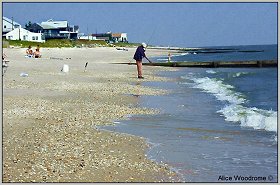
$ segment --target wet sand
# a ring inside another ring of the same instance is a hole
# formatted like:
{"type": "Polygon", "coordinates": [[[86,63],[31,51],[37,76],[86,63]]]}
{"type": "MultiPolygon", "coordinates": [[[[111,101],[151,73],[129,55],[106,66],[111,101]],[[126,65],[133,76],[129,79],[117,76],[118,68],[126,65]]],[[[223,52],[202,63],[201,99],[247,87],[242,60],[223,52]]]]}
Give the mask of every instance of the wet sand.
{"type": "MultiPolygon", "coordinates": [[[[152,66],[143,66],[145,80],[137,79],[136,65],[122,65],[113,63],[134,62],[132,58],[136,48],[128,48],[128,52],[110,48],[42,48],[42,58],[37,59],[24,57],[25,52],[24,48],[3,49],[9,60],[9,66],[3,78],[3,182],[175,182],[179,181],[179,177],[164,164],[158,164],[147,159],[145,155],[148,146],[144,138],[101,130],[97,129],[101,126],[113,124],[114,120],[125,119],[132,114],[156,114],[159,110],[136,107],[138,95],[156,95],[169,93],[160,89],[153,89],[142,85],[142,81],[165,81],[169,80],[155,75],[156,71],[174,69],[152,66]],[[69,66],[70,71],[66,73],[60,72],[65,63],[69,66]],[[21,72],[28,73],[27,77],[20,77],[21,72]],[[85,71],[85,62],[89,62],[85,71]]],[[[146,56],[167,55],[169,51],[159,50],[147,50],[146,56]]]]}

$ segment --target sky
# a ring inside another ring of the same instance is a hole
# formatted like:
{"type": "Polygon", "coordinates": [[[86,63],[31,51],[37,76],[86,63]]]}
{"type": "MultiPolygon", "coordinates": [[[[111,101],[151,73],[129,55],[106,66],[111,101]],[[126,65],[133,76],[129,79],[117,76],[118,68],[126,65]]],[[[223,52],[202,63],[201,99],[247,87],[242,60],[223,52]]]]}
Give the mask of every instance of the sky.
{"type": "Polygon", "coordinates": [[[248,45],[271,44],[277,44],[277,3],[186,3],[105,3],[92,3],[88,2],[84,3],[41,3],[10,3],[6,2],[2,4],[2,15],[8,18],[12,18],[23,26],[30,21],[38,23],[52,19],[58,21],[67,20],[70,25],[78,25],[81,33],[103,33],[109,31],[114,33],[121,32],[127,33],[129,42],[145,42],[152,45],[168,46],[189,47],[216,46],[248,45]]]}

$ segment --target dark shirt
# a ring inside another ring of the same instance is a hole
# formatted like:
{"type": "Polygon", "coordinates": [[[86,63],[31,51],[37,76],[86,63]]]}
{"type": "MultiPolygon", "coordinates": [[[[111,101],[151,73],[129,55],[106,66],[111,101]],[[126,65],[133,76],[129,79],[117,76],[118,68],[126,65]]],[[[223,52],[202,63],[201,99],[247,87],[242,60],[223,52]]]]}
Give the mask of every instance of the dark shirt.
{"type": "Polygon", "coordinates": [[[135,53],[133,58],[137,61],[142,61],[143,57],[146,57],[144,48],[142,47],[144,46],[138,46],[138,47],[135,53]]]}

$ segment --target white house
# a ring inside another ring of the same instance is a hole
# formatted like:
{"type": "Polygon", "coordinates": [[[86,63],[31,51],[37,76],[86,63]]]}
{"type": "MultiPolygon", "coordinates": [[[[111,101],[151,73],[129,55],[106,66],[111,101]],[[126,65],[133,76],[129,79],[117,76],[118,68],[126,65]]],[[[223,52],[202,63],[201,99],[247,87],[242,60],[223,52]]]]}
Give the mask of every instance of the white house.
{"type": "Polygon", "coordinates": [[[3,34],[4,34],[9,32],[13,30],[13,29],[20,28],[21,26],[20,24],[8,18],[4,17],[2,17],[2,21],[3,19],[2,23],[3,29],[2,28],[3,34]]]}
{"type": "Polygon", "coordinates": [[[127,38],[127,33],[112,33],[112,37],[115,42],[127,42],[128,41],[127,38]]]}
{"type": "Polygon", "coordinates": [[[9,40],[19,40],[20,37],[20,40],[24,41],[41,42],[45,42],[45,39],[43,33],[34,33],[22,28],[17,28],[11,31],[6,34],[6,39],[9,40]]]}
{"type": "Polygon", "coordinates": [[[94,36],[89,35],[89,36],[84,35],[80,35],[79,34],[78,39],[83,40],[96,40],[98,39],[94,36]]]}
{"type": "Polygon", "coordinates": [[[70,26],[67,21],[55,21],[51,19],[45,22],[41,22],[40,26],[43,28],[46,39],[57,38],[73,39],[77,39],[77,36],[79,32],[79,27],[77,26],[70,26]]]}

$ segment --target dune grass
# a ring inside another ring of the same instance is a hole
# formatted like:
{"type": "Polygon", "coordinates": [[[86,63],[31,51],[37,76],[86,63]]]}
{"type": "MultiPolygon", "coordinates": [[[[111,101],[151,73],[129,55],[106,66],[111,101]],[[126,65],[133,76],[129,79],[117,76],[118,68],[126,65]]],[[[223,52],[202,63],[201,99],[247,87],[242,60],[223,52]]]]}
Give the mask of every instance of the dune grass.
{"type": "Polygon", "coordinates": [[[12,40],[8,40],[4,39],[2,43],[3,48],[6,48],[12,46],[24,48],[27,48],[28,46],[35,47],[38,45],[40,45],[40,47],[52,48],[56,48],[69,47],[67,48],[76,47],[131,47],[139,45],[138,43],[115,43],[109,44],[105,41],[101,40],[79,40],[59,39],[52,39],[48,40],[44,43],[32,42],[26,41],[12,40]]]}

